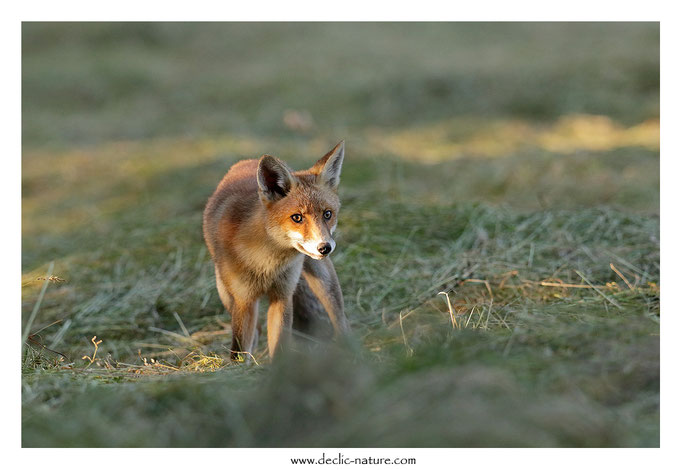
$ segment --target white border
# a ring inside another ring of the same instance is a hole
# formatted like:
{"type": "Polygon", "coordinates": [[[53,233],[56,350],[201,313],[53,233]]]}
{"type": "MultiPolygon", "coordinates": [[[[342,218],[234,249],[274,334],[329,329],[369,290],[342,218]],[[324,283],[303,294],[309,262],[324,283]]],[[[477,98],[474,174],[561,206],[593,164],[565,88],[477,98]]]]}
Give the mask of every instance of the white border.
{"type": "Polygon", "coordinates": [[[417,3],[389,1],[349,0],[327,3],[310,0],[284,2],[280,1],[236,2],[213,0],[196,0],[192,2],[173,0],[161,1],[120,0],[115,2],[96,2],[84,0],[60,1],[34,0],[23,2],[18,6],[8,6],[9,11],[14,7],[15,17],[22,21],[659,21],[664,17],[663,12],[666,2],[623,0],[618,1],[574,0],[570,2],[556,2],[520,0],[514,1],[445,2],[441,0],[423,0],[417,3]]]}
{"type": "MultiPolygon", "coordinates": [[[[598,2],[581,0],[556,4],[551,2],[454,2],[444,9],[444,2],[427,0],[410,7],[400,6],[395,2],[345,1],[326,5],[319,1],[254,3],[153,1],[122,1],[109,3],[88,1],[58,2],[13,2],[5,7],[1,30],[4,63],[9,65],[2,75],[5,118],[2,128],[6,152],[2,159],[2,183],[4,215],[12,226],[2,234],[5,250],[1,284],[5,290],[5,342],[8,362],[14,364],[20,322],[15,312],[20,311],[20,299],[14,287],[20,285],[20,154],[20,21],[274,21],[496,21],[662,21],[661,131],[662,135],[662,249],[663,321],[662,368],[663,372],[661,450],[575,450],[395,449],[345,449],[344,454],[355,456],[391,454],[417,457],[418,465],[407,468],[540,468],[575,469],[576,465],[586,468],[672,468],[680,416],[678,348],[679,340],[670,336],[679,331],[679,301],[672,296],[672,288],[678,284],[681,263],[678,238],[680,233],[679,205],[680,145],[678,140],[681,79],[675,45],[681,43],[680,22],[674,11],[674,3],[629,1],[598,2]]],[[[319,457],[323,450],[176,449],[152,450],[119,449],[61,450],[20,450],[20,383],[18,366],[10,381],[4,380],[2,446],[13,453],[3,455],[5,461],[28,466],[38,465],[56,469],[88,467],[99,469],[120,467],[177,469],[206,464],[227,468],[270,464],[274,468],[288,467],[287,458],[297,456],[319,457]]],[[[337,450],[325,449],[328,455],[337,450]]]]}

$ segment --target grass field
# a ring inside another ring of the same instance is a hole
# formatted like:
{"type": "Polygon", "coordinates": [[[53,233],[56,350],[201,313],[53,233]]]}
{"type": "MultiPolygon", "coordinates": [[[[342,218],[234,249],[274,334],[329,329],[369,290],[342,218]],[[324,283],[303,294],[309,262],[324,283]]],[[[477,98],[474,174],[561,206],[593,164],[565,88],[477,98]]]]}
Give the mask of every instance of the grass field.
{"type": "Polygon", "coordinates": [[[659,445],[659,36],[657,24],[23,24],[22,291],[22,446],[471,447],[500,446],[655,447],[659,445]],[[342,138],[347,140],[335,261],[353,334],[346,344],[302,342],[281,361],[269,362],[263,333],[253,365],[229,363],[230,321],[218,298],[212,267],[201,235],[201,214],[207,198],[231,163],[266,153],[277,155],[298,169],[306,167],[342,138]]]}

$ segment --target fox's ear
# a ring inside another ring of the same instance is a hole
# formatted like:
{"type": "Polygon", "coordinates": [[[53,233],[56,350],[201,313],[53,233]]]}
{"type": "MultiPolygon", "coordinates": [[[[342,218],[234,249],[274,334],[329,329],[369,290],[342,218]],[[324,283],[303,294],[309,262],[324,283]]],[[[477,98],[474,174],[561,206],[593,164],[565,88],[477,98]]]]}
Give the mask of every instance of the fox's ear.
{"type": "Polygon", "coordinates": [[[270,201],[274,201],[286,196],[294,184],[294,180],[290,170],[285,163],[275,157],[268,155],[263,155],[259,161],[257,172],[257,180],[261,196],[270,201]]]}
{"type": "Polygon", "coordinates": [[[334,190],[338,187],[340,180],[340,175],[344,157],[344,141],[341,141],[312,167],[312,171],[318,174],[318,181],[328,185],[334,190]]]}

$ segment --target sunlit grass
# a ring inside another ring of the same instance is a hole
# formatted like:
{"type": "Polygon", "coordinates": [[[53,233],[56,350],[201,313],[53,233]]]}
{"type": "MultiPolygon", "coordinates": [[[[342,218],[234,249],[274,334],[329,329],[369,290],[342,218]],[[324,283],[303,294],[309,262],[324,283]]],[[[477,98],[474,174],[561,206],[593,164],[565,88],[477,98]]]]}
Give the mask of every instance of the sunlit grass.
{"type": "Polygon", "coordinates": [[[539,123],[523,120],[481,120],[464,118],[388,133],[371,131],[369,140],[376,151],[396,155],[419,163],[430,163],[472,156],[505,157],[519,152],[538,149],[559,154],[572,154],[578,152],[603,152],[632,147],[640,147],[655,151],[659,150],[660,128],[658,120],[650,120],[626,128],[606,116],[586,115],[567,115],[554,122],[539,123]]]}

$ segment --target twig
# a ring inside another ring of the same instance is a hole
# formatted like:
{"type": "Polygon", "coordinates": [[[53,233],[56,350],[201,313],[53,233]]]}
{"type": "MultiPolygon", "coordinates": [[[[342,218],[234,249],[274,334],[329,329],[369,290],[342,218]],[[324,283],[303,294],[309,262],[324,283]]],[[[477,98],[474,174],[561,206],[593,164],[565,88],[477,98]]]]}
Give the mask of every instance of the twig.
{"type": "Polygon", "coordinates": [[[439,292],[438,295],[445,295],[448,308],[453,328],[454,329],[459,329],[459,326],[454,314],[452,305],[451,304],[448,293],[446,292],[439,292]]]}
{"type": "Polygon", "coordinates": [[[43,349],[63,357],[67,362],[67,364],[71,362],[69,358],[64,354],[62,353],[49,348],[34,338],[35,334],[31,334],[33,335],[29,335],[28,340],[29,341],[39,346],[43,349]]]}
{"type": "Polygon", "coordinates": [[[403,320],[402,311],[399,316],[399,318],[400,326],[405,346],[406,346],[407,351],[407,355],[410,356],[414,353],[413,352],[412,348],[408,345],[404,330],[402,320],[403,320]]]}
{"type": "Polygon", "coordinates": [[[610,263],[610,267],[626,284],[629,288],[631,290],[635,289],[632,285],[622,273],[615,267],[613,263],[610,263]]]}
{"type": "Polygon", "coordinates": [[[594,288],[594,286],[585,284],[571,284],[560,282],[554,282],[542,281],[538,284],[541,286],[550,287],[554,287],[577,288],[588,288],[586,289],[594,288]]]}
{"type": "MultiPolygon", "coordinates": [[[[247,351],[236,351],[229,349],[227,350],[231,352],[230,353],[238,354],[242,355],[240,354],[248,355],[254,362],[257,366],[261,366],[260,365],[256,359],[253,355],[253,354],[247,351]]],[[[243,359],[242,361],[239,362],[243,362],[243,359]]]]}
{"type": "Polygon", "coordinates": [[[90,361],[88,365],[84,368],[87,368],[94,363],[98,349],[98,346],[103,340],[96,341],[97,336],[93,336],[91,340],[94,346],[94,352],[92,358],[86,355],[82,357],[83,360],[87,360],[86,359],[90,361]]]}

